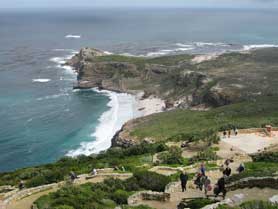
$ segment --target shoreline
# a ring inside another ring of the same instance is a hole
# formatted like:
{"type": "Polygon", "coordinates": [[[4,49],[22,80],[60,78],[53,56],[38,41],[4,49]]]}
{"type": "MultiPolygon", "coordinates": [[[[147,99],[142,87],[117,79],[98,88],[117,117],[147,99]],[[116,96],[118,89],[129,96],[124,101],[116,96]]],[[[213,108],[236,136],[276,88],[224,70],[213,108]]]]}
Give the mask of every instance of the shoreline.
{"type": "Polygon", "coordinates": [[[81,142],[79,147],[77,149],[69,150],[65,156],[76,157],[80,155],[84,155],[88,156],[93,154],[97,154],[108,149],[112,146],[112,140],[116,133],[120,131],[124,125],[129,121],[140,117],[144,117],[153,114],[165,111],[165,102],[157,97],[151,96],[147,98],[143,98],[145,92],[127,93],[123,93],[115,92],[108,90],[99,90],[96,88],[92,88],[91,90],[104,95],[108,96],[110,100],[107,104],[109,108],[107,111],[103,112],[98,120],[98,124],[95,129],[91,134],[91,137],[95,138],[95,140],[86,142],[81,142]]]}

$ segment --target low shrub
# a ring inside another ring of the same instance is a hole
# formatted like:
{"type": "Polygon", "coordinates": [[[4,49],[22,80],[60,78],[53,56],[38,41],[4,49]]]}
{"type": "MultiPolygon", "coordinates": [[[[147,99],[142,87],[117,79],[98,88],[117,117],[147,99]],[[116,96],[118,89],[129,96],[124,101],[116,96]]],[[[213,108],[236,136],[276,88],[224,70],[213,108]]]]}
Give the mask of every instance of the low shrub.
{"type": "Polygon", "coordinates": [[[140,187],[145,189],[154,191],[163,192],[166,186],[170,181],[170,178],[166,176],[161,175],[153,172],[145,171],[137,171],[139,172],[134,173],[134,177],[135,177],[140,187]]]}
{"type": "Polygon", "coordinates": [[[203,161],[208,161],[217,160],[218,158],[215,151],[211,148],[207,148],[206,150],[199,152],[198,152],[196,156],[192,157],[189,161],[191,163],[193,163],[203,161]]]}
{"type": "Polygon", "coordinates": [[[159,161],[160,159],[163,164],[181,164],[183,163],[182,152],[181,148],[177,147],[178,146],[174,146],[169,148],[169,151],[164,152],[159,154],[158,157],[159,161]]]}
{"type": "Polygon", "coordinates": [[[218,202],[215,200],[204,198],[195,198],[197,199],[193,199],[188,201],[183,201],[179,204],[177,208],[180,209],[190,208],[191,209],[200,209],[206,206],[207,205],[212,204],[218,202]]]}

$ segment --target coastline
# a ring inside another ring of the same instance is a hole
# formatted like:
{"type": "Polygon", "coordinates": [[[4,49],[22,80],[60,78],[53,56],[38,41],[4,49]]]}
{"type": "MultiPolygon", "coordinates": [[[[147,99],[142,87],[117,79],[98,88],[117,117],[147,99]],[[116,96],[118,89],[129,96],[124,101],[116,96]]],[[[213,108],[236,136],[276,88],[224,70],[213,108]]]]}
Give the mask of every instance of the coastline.
{"type": "Polygon", "coordinates": [[[161,112],[165,110],[165,102],[162,100],[151,95],[149,98],[143,98],[144,92],[138,92],[134,94],[126,93],[120,93],[107,90],[99,90],[96,88],[91,89],[98,93],[108,96],[111,100],[106,105],[110,108],[102,114],[98,120],[99,123],[94,131],[91,135],[96,140],[88,142],[81,142],[79,148],[71,150],[67,152],[66,156],[75,157],[80,155],[84,155],[88,156],[92,154],[97,154],[102,151],[109,149],[112,145],[112,140],[115,135],[128,121],[141,117],[161,112]]]}

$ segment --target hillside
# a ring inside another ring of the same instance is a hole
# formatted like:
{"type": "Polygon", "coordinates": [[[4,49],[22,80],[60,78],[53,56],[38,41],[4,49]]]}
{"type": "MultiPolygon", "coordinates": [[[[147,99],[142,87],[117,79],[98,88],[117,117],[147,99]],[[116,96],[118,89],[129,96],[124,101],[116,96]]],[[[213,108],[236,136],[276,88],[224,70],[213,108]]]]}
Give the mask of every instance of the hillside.
{"type": "Polygon", "coordinates": [[[192,55],[184,55],[166,56],[153,58],[137,57],[132,57],[117,55],[108,55],[99,50],[88,48],[84,48],[67,63],[75,68],[78,73],[78,82],[75,88],[88,88],[97,87],[114,91],[124,92],[145,91],[145,96],[154,95],[165,100],[168,108],[175,106],[186,108],[201,105],[215,107],[252,99],[261,96],[278,95],[278,48],[261,49],[243,53],[238,52],[223,54],[210,60],[196,61],[196,56],[192,55]]]}
{"type": "Polygon", "coordinates": [[[196,62],[196,57],[192,55],[182,55],[154,58],[130,57],[115,55],[106,55],[101,51],[94,49],[83,49],[67,63],[75,67],[78,73],[78,82],[76,88],[88,88],[97,87],[114,91],[134,93],[144,91],[146,97],[153,95],[167,101],[168,107],[167,111],[128,121],[112,139],[112,148],[93,156],[65,157],[54,163],[16,170],[12,172],[0,173],[0,206],[6,204],[8,209],[104,209],[149,209],[154,208],[163,209],[187,208],[200,209],[207,205],[217,209],[240,208],[258,208],[265,209],[278,207],[271,199],[276,198],[278,186],[277,163],[278,128],[273,131],[273,136],[269,137],[263,127],[267,124],[278,127],[278,77],[278,49],[263,49],[244,54],[240,53],[224,54],[202,62],[196,62]],[[231,165],[232,175],[226,182],[228,192],[227,201],[219,197],[215,198],[211,190],[208,200],[202,191],[196,189],[193,176],[200,171],[200,164],[205,163],[207,175],[214,185],[222,175],[221,169],[226,159],[234,159],[231,165]],[[251,154],[243,149],[240,142],[252,138],[269,142],[260,144],[258,148],[265,151],[251,154]],[[188,174],[188,189],[185,193],[181,192],[179,176],[182,169],[188,174]],[[240,131],[238,135],[233,134],[230,138],[223,138],[221,131],[236,128],[240,131]],[[72,182],[68,177],[72,170],[79,177],[72,182]],[[238,173],[237,169],[240,163],[245,163],[245,172],[238,173]],[[16,187],[23,179],[25,188],[20,190],[16,187]],[[203,110],[196,110],[195,106],[210,107],[203,110]],[[92,175],[93,169],[97,169],[97,175],[92,175]],[[180,146],[186,142],[185,148],[180,146]]]}

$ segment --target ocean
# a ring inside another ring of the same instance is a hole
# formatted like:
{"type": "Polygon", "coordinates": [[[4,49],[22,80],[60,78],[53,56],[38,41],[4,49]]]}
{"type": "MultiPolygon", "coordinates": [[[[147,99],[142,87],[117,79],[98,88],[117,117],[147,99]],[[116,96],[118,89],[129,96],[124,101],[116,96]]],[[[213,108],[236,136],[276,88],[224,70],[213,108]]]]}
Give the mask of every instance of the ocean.
{"type": "Polygon", "coordinates": [[[73,156],[98,152],[109,147],[111,138],[124,122],[137,116],[134,107],[134,97],[126,94],[118,94],[106,91],[100,92],[94,89],[78,91],[72,89],[77,77],[70,67],[61,67],[62,64],[82,47],[93,47],[114,53],[142,56],[157,56],[184,53],[218,53],[229,51],[247,50],[252,48],[278,46],[278,11],[274,10],[197,9],[106,9],[90,10],[0,10],[0,171],[9,171],[19,168],[52,162],[66,155],[73,156]]]}

